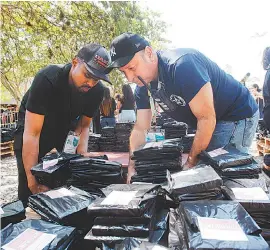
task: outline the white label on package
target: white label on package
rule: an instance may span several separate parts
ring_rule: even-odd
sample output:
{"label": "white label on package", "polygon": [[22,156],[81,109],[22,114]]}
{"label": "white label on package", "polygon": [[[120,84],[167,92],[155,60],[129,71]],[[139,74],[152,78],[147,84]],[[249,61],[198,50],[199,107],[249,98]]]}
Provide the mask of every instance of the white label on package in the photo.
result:
{"label": "white label on package", "polygon": [[26,230],[11,241],[2,247],[2,249],[7,250],[41,250],[45,248],[51,241],[53,241],[56,236],[57,235],[45,233],[28,228]]}
{"label": "white label on package", "polygon": [[101,205],[128,205],[130,201],[134,198],[137,192],[138,191],[112,191],[101,203]]}
{"label": "white label on package", "polygon": [[212,151],[208,152],[208,153],[211,157],[215,157],[221,155],[226,154],[229,152],[227,151],[222,148],[217,148],[219,149],[216,149]]}
{"label": "white label on package", "polygon": [[146,143],[146,145],[142,148],[144,149],[154,147],[158,147],[162,146],[163,142],[161,141],[157,142],[152,142]]}
{"label": "white label on package", "polygon": [[58,163],[58,159],[52,159],[54,160],[43,161],[43,169],[47,169],[49,167],[56,165]]}
{"label": "white label on package", "polygon": [[248,241],[248,239],[242,229],[238,223],[235,219],[221,219],[213,218],[201,217],[197,217],[202,239],[210,239],[226,241]]}
{"label": "white label on package", "polygon": [[0,207],[0,214],[4,214],[4,210]]}
{"label": "white label on package", "polygon": [[198,171],[197,171],[193,169],[189,169],[191,170],[182,171],[177,173],[171,174],[171,177],[174,178],[182,176],[186,176],[198,174]]}
{"label": "white label on package", "polygon": [[234,194],[236,199],[243,200],[269,200],[269,198],[265,192],[261,187],[255,187],[251,188],[232,188],[232,190]]}
{"label": "white label on package", "polygon": [[75,194],[69,190],[65,188],[61,188],[57,190],[52,190],[45,193],[48,196],[53,199],[62,197],[67,196],[74,196]]}

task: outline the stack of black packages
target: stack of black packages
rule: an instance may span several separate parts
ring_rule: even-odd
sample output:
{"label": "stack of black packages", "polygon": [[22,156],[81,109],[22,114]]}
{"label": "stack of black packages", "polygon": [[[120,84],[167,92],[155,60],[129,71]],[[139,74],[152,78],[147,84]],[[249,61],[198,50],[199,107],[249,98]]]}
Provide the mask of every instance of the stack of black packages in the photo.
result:
{"label": "stack of black packages", "polygon": [[187,135],[187,133],[188,125],[186,123],[174,121],[172,122],[167,122],[163,124],[162,128],[165,129],[165,139],[181,138]]}
{"label": "stack of black packages", "polygon": [[129,152],[129,138],[134,124],[132,123],[117,123],[115,127],[116,139],[116,146],[115,151],[120,152]]}
{"label": "stack of black packages", "polygon": [[101,136],[99,140],[99,147],[100,151],[117,152],[129,152],[129,139],[130,135],[133,125],[133,123],[117,123],[115,127],[106,127],[102,128]]}
{"label": "stack of black packages", "polygon": [[54,153],[46,156],[42,158],[42,162],[38,164],[31,169],[31,173],[33,174],[40,184],[47,186],[51,188],[56,188],[65,185],[67,180],[70,176],[69,163],[71,159],[81,158],[81,155],[77,154],[70,154],[62,152],[63,153]]}
{"label": "stack of black packages", "polygon": [[[176,216],[174,223],[169,224],[173,226],[173,230],[170,230],[169,241],[169,245],[176,249],[240,249],[265,250],[270,248],[261,235],[261,229],[243,207],[238,202],[230,201],[182,201],[175,214]],[[171,238],[171,232],[174,233],[175,230],[178,237],[178,244],[175,240],[176,237]]]}
{"label": "stack of black packages", "polygon": [[14,136],[15,128],[1,128],[1,141],[2,143],[7,142],[14,140]]}
{"label": "stack of black packages", "polygon": [[229,145],[224,148],[220,148],[209,152],[204,151],[200,154],[200,158],[207,164],[210,164],[222,177],[227,178],[258,178],[261,171],[261,167],[257,163],[257,162],[253,160],[253,156],[246,153],[243,153],[231,145]]}
{"label": "stack of black packages", "polygon": [[13,223],[11,224],[17,223],[25,219],[25,210],[23,204],[20,200],[16,200],[18,201],[11,202],[1,206],[1,227],[3,228],[7,226],[8,224]]}
{"label": "stack of black packages", "polygon": [[183,138],[182,136],[183,146],[183,153],[189,153],[192,147],[193,142],[194,140],[195,134],[189,134],[185,135]]}
{"label": "stack of black packages", "polygon": [[116,144],[116,140],[115,129],[114,127],[104,127],[101,132],[101,136],[99,140],[99,145],[100,151],[104,151],[113,152],[115,148]]}
{"label": "stack of black packages", "polygon": [[168,116],[165,112],[161,112],[162,113],[158,113],[156,116],[156,125],[158,126],[162,126],[163,124],[167,122],[171,122],[175,121],[175,120]]}
{"label": "stack of black packages", "polygon": [[120,184],[124,182],[122,171],[122,165],[119,163],[106,160],[102,159],[83,157],[85,158],[81,158],[75,159],[70,161],[71,178],[67,180],[67,185],[72,185],[94,195],[101,196],[103,195],[101,188],[104,188],[111,184]]}
{"label": "stack of black packages", "polygon": [[164,250],[168,249],[168,248],[152,243],[137,239],[138,238],[128,238],[130,237],[126,238],[120,243],[118,243],[112,248],[109,246],[105,244],[104,243],[102,249],[105,250],[134,250],[138,249],[143,250],[148,250],[153,249],[160,250]]}
{"label": "stack of black packages", "polygon": [[153,243],[159,242],[167,228],[168,210],[160,209],[157,205],[158,196],[160,185],[144,184],[139,185],[135,184],[130,185],[126,184],[121,185],[115,184],[103,189],[106,198],[100,198],[98,199],[88,207],[88,212],[91,217],[96,217],[94,221],[94,225],[85,237],[85,241],[90,245],[94,242],[99,245],[103,243],[109,245],[112,249],[115,244],[121,242],[127,237],[134,237],[146,240],[148,240]]}
{"label": "stack of black packages", "polygon": [[172,174],[168,173],[167,177],[168,181],[169,190],[173,195],[178,197],[180,201],[208,200],[214,200],[223,199],[222,191],[221,187],[223,182],[222,180],[216,172],[211,166],[204,165],[200,165],[188,170],[179,172]]}
{"label": "stack of black packages", "polygon": [[172,173],[181,170],[182,154],[183,148],[181,139],[171,139],[158,142],[151,142],[147,143],[139,148],[133,152],[131,159],[136,161],[135,162],[136,175],[132,176],[132,182],[162,183],[166,181],[166,175],[168,170]]}
{"label": "stack of black packages", "polygon": [[44,249],[48,250],[65,249],[69,249],[75,238],[76,230],[74,227],[57,225],[53,223],[48,222],[41,220],[26,220],[16,224],[9,224],[8,226],[1,230],[1,243],[2,249]]}
{"label": "stack of black packages", "polygon": [[93,133],[89,135],[88,146],[88,151],[91,152],[99,152],[100,150],[99,145],[99,141],[101,136],[102,135]]}
{"label": "stack of black packages", "polygon": [[270,200],[269,189],[267,185],[263,175],[260,175],[260,179],[233,179],[224,181],[224,185],[223,190],[224,194],[227,198],[231,200],[238,201],[247,211],[258,224],[262,229],[262,235],[266,241],[270,243],[270,218],[269,214],[270,208]]}
{"label": "stack of black packages", "polygon": [[44,219],[48,221],[58,223],[58,224],[72,226],[85,229],[89,229],[91,226],[87,218],[87,207],[94,201],[96,197],[84,191],[74,187],[70,186],[71,187],[63,187],[55,189],[42,193],[35,194],[30,196],[28,205],[32,209],[37,213]]}

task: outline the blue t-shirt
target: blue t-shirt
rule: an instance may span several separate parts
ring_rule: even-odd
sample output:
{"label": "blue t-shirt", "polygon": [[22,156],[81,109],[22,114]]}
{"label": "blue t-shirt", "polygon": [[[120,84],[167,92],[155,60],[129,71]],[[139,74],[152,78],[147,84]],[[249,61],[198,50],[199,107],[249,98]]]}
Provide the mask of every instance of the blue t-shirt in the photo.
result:
{"label": "blue t-shirt", "polygon": [[[159,104],[164,111],[177,121],[185,122],[192,127],[196,128],[197,124],[197,119],[190,110],[189,103],[206,83],[210,82],[213,90],[214,104],[217,121],[236,121],[252,117],[254,113],[258,110],[258,106],[247,88],[237,81],[231,75],[227,74],[215,63],[198,51],[193,49],[180,48],[161,52],[157,52],[158,57],[159,77],[158,82],[151,82],[151,93],[153,97]],[[148,92],[145,86],[141,87],[137,86],[135,92],[135,96],[137,109],[149,109],[150,107]],[[155,97],[155,91],[161,87],[166,91],[159,96]]]}

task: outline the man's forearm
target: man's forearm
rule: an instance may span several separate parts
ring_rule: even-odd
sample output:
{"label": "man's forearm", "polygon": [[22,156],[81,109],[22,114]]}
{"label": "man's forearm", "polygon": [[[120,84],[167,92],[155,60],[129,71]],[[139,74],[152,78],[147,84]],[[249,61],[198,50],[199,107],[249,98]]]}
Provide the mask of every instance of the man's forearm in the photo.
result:
{"label": "man's forearm", "polygon": [[82,131],[81,135],[80,136],[79,144],[77,148],[77,152],[78,154],[82,154],[87,153],[88,148],[89,132],[89,128],[84,128]]}
{"label": "man's forearm", "polygon": [[22,157],[26,175],[27,177],[28,183],[32,181],[35,181],[35,177],[31,174],[31,168],[38,163],[39,145],[39,136],[35,136],[26,134],[24,134],[23,138],[23,142]]}
{"label": "man's forearm", "polygon": [[198,120],[197,125],[197,129],[193,144],[188,158],[188,162],[194,165],[196,164],[198,160],[197,157],[201,152],[207,148],[211,140],[216,124],[216,119],[215,117],[211,117],[209,118],[205,118]]}

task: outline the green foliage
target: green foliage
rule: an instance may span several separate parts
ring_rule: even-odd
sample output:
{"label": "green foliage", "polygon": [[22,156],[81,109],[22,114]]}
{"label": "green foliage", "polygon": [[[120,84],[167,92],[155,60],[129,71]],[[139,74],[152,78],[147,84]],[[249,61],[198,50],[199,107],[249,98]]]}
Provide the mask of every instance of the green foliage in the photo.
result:
{"label": "green foliage", "polygon": [[[160,18],[160,14],[147,10],[141,9],[136,2],[115,2],[104,1],[95,3],[93,2],[76,2],[46,1],[42,2],[32,1],[21,1],[11,2],[1,2],[1,42],[2,46],[1,55],[1,81],[4,86],[19,103],[24,92],[21,88],[21,84],[31,77],[35,75],[39,69],[49,64],[70,62],[82,45],[93,42],[100,43],[108,49],[113,38],[122,33],[128,31],[141,34],[147,38],[152,42],[155,48],[160,48],[167,41],[161,37],[165,33],[167,26]],[[124,79],[118,71],[111,72],[111,79],[115,86],[116,90],[122,85]]]}

